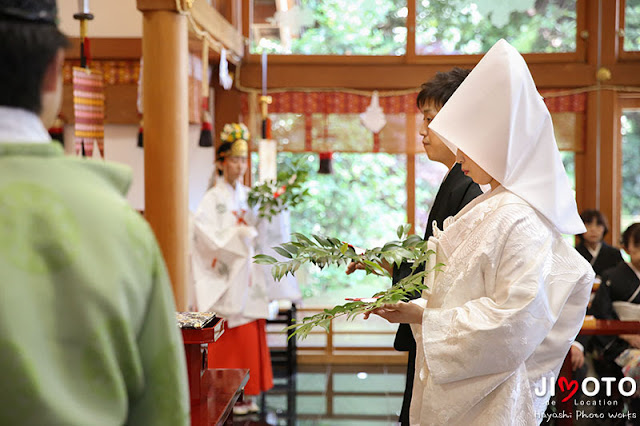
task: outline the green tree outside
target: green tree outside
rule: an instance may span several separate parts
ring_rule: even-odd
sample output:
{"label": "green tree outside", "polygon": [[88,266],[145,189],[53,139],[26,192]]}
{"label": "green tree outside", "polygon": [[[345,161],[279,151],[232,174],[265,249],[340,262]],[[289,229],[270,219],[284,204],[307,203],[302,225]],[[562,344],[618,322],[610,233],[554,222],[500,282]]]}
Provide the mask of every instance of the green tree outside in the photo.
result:
{"label": "green tree outside", "polygon": [[[416,0],[416,54],[466,54],[485,53],[499,38],[504,38],[524,53],[536,52],[549,53],[576,51],[576,0],[535,0],[532,7],[526,11],[510,13],[504,26],[494,25],[493,11],[484,16],[478,6],[479,0]],[[292,36],[291,47],[285,47],[278,38],[265,38],[253,41],[252,52],[257,53],[264,51],[277,54],[378,55],[405,55],[407,32],[406,26],[407,0],[298,0],[299,8],[311,11],[315,20],[314,25],[303,29],[299,36]],[[632,10],[628,19],[629,38],[638,41],[639,36],[640,6]],[[512,3],[506,1],[503,7],[511,7]],[[633,4],[639,0],[627,0]]]}
{"label": "green tree outside", "polygon": [[622,231],[632,223],[640,221],[640,111],[625,111],[621,117],[622,145],[622,190],[621,221]]}

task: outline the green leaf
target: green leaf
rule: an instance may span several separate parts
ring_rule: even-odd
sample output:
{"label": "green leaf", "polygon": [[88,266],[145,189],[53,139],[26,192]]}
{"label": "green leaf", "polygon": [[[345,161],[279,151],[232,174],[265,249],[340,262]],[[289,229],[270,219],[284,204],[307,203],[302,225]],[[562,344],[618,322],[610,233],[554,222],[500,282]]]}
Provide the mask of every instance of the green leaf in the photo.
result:
{"label": "green leaf", "polygon": [[325,329],[326,332],[329,332],[329,330],[331,323],[331,318],[327,318],[319,322],[318,323],[317,325]]}
{"label": "green leaf", "polygon": [[363,263],[371,268],[372,270],[380,272],[385,271],[380,265],[376,263],[365,259],[364,261],[363,259]]}
{"label": "green leaf", "polygon": [[325,247],[331,247],[332,245],[328,240],[318,235],[314,234],[312,234],[313,238],[322,246]]}
{"label": "green leaf", "polygon": [[404,232],[403,227],[401,224],[397,229],[396,233],[397,233],[398,238],[401,239],[403,235]]}
{"label": "green leaf", "polygon": [[337,247],[341,245],[342,244],[341,241],[336,238],[335,238],[330,237],[326,239],[332,244],[333,247]]}
{"label": "green leaf", "polygon": [[304,235],[299,233],[291,233],[292,237],[294,237],[297,241],[305,243],[309,245],[314,245],[313,241],[308,238]]}
{"label": "green leaf", "polygon": [[294,255],[295,255],[298,253],[299,249],[296,245],[296,244],[289,242],[290,243],[285,243],[281,244],[281,248],[282,247],[289,252]]}
{"label": "green leaf", "polygon": [[265,265],[274,264],[278,262],[278,260],[270,256],[261,254],[260,254],[253,256],[254,262],[254,263],[259,264],[261,264]]}
{"label": "green leaf", "polygon": [[275,246],[277,247],[272,247],[277,253],[283,256],[291,259],[292,257],[292,256],[288,251],[281,247]]}
{"label": "green leaf", "polygon": [[340,247],[340,252],[344,255],[347,251],[349,249],[349,245],[347,243],[343,243]]}

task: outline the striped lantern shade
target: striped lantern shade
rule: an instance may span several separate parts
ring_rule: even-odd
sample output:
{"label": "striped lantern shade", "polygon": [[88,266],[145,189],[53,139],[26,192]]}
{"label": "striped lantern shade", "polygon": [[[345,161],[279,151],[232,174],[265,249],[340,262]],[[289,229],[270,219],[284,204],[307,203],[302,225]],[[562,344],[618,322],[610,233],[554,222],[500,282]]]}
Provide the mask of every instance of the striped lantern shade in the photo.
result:
{"label": "striped lantern shade", "polygon": [[75,147],[76,155],[92,156],[94,144],[97,144],[101,157],[104,158],[104,125],[105,107],[104,84],[103,76],[102,72],[97,71],[86,68],[73,67],[73,90],[75,125]]}

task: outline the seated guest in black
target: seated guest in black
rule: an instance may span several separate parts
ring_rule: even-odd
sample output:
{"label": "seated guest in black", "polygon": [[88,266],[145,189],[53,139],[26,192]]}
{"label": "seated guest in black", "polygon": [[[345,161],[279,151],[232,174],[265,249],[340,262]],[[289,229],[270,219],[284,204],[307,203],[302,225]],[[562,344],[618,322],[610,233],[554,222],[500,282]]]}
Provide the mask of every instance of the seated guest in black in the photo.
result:
{"label": "seated guest in black", "polygon": [[[576,249],[592,266],[596,275],[596,281],[601,283],[601,276],[604,271],[617,265],[624,262],[619,250],[605,243],[603,240],[608,231],[608,224],[604,215],[598,210],[590,209],[582,212],[581,217],[587,230],[584,234],[579,235],[580,243],[576,245]],[[581,365],[576,370],[574,367],[574,377],[579,380],[586,378],[587,367],[584,363],[584,358],[585,346],[590,350],[591,346],[591,336],[579,335],[571,348],[571,356],[575,366],[575,362],[582,361]],[[589,309],[587,314],[592,314]]]}
{"label": "seated guest in black", "polygon": [[[625,309],[625,320],[640,320],[640,223],[634,223],[623,233],[622,242],[624,250],[629,254],[631,259],[629,263],[623,262],[603,272],[601,284],[592,303],[591,312],[597,319],[620,319],[621,309]],[[640,348],[640,335],[636,334],[630,335],[611,336],[599,335],[593,336],[592,341],[596,354],[594,361],[594,368],[601,377],[608,376],[622,378],[621,367],[615,363],[616,358],[628,348]],[[633,397],[630,401],[630,412],[634,412],[637,420],[640,416],[640,399]],[[617,408],[622,411],[622,406]]]}
{"label": "seated guest in black", "polygon": [[605,270],[615,266],[623,261],[619,249],[613,247],[605,243],[603,240],[608,231],[608,226],[607,221],[603,214],[597,210],[586,210],[582,212],[581,217],[588,232],[578,236],[580,241],[576,248],[579,253],[588,261],[590,262],[596,275],[600,277]]}

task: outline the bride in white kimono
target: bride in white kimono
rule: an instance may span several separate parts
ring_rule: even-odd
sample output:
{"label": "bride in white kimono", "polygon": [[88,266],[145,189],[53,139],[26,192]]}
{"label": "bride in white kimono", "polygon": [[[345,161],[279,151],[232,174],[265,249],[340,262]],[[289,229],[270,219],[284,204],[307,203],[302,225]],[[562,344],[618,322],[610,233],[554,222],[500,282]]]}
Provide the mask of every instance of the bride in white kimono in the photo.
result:
{"label": "bride in white kimono", "polygon": [[536,425],[542,420],[549,398],[549,392],[542,396],[535,394],[545,377],[547,382],[557,376],[566,355],[582,324],[594,275],[590,266],[562,237],[561,233],[577,234],[585,231],[555,142],[550,114],[537,90],[523,57],[504,40],[500,40],[484,57],[438,114],[429,127],[457,156],[464,172],[479,184],[492,186],[490,191],[474,200],[455,216],[446,220],[441,231],[436,229],[428,242],[437,252],[431,263],[446,264],[441,273],[427,275],[429,288],[417,302],[387,305],[373,312],[392,322],[410,323],[417,343],[416,370],[410,416],[411,425]]}

